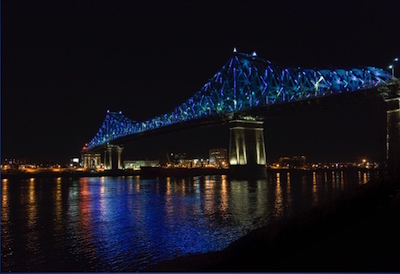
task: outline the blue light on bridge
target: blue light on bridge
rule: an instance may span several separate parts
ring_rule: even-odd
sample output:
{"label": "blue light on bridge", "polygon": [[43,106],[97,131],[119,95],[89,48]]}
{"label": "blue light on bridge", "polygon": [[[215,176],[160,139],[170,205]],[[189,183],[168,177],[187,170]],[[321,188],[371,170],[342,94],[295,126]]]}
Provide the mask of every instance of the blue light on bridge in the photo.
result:
{"label": "blue light on bridge", "polygon": [[174,124],[212,116],[222,116],[254,108],[298,101],[365,89],[372,88],[385,83],[393,77],[385,70],[373,67],[366,67],[347,69],[327,69],[323,70],[292,68],[282,68],[266,60],[260,59],[255,52],[251,55],[237,52],[234,47],[234,53],[225,65],[198,91],[192,97],[169,113],[159,115],[148,121],[136,122],[124,116],[121,111],[117,112],[108,111],[103,123],[95,137],[88,144],[88,149],[92,149],[118,138],[136,134]]}

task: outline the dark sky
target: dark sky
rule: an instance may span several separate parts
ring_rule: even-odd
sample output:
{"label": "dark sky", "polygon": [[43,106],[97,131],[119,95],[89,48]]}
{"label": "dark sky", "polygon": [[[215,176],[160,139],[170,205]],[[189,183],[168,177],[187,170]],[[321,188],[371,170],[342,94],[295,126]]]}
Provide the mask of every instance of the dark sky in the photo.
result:
{"label": "dark sky", "polygon": [[[257,52],[258,56],[285,66],[326,68],[335,67],[373,66],[387,68],[392,59],[400,54],[400,19],[397,1],[253,1],[84,1],[30,1],[13,0],[1,2],[1,157],[27,158],[32,161],[66,162],[72,157],[79,155],[83,145],[91,140],[100,126],[108,109],[122,112],[129,118],[140,121],[171,110],[186,100],[202,87],[228,60],[234,47],[245,53]],[[382,154],[382,106],[375,104],[363,104],[313,112],[290,113],[267,120],[265,132],[268,158],[273,159],[280,156],[302,154],[315,161],[353,160],[357,157],[379,158]],[[178,150],[207,155],[208,148],[227,145],[229,134],[226,128],[211,128],[144,140],[127,146],[124,158],[152,157],[166,150]]]}

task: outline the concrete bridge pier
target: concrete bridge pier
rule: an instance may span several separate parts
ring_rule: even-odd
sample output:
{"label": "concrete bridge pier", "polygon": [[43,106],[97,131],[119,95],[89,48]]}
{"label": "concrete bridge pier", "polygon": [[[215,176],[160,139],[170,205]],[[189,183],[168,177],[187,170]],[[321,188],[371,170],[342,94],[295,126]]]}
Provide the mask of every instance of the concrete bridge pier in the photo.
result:
{"label": "concrete bridge pier", "polygon": [[266,178],[266,156],[263,131],[263,122],[250,117],[245,118],[247,119],[235,119],[230,121],[230,136],[229,153],[230,175],[232,178],[241,179],[255,179]]}
{"label": "concrete bridge pier", "polygon": [[123,168],[121,158],[123,147],[121,146],[110,144],[107,143],[104,153],[104,166],[105,170],[119,170]]}
{"label": "concrete bridge pier", "polygon": [[398,94],[396,97],[390,98],[385,99],[386,106],[387,124],[386,147],[386,170],[389,175],[400,175],[400,97]]}

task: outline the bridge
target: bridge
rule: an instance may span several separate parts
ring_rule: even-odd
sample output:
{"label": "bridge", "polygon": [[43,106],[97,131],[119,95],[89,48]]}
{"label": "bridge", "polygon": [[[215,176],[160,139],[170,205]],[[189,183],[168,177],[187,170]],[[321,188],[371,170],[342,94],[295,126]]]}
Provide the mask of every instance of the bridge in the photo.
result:
{"label": "bridge", "polygon": [[[285,68],[258,57],[256,53],[248,54],[237,52],[235,49],[226,64],[196,92],[193,96],[170,112],[155,117],[146,121],[135,121],[125,116],[120,112],[108,112],[98,132],[82,151],[83,155],[91,155],[97,151],[103,151],[105,169],[118,169],[122,168],[121,162],[122,144],[130,142],[135,139],[190,127],[195,127],[212,124],[229,123],[230,129],[229,162],[232,174],[255,174],[259,177],[263,177],[265,172],[266,157],[263,130],[263,118],[283,107],[291,106],[319,104],[325,100],[331,100],[335,98],[349,98],[348,94],[359,96],[356,98],[374,97],[385,100],[387,107],[387,161],[391,167],[399,171],[400,163],[399,157],[400,153],[400,94],[399,81],[388,72],[382,69],[370,66],[344,69],[319,69]],[[91,166],[90,156],[85,159],[85,166]],[[96,154],[94,165],[100,162],[100,156]]]}

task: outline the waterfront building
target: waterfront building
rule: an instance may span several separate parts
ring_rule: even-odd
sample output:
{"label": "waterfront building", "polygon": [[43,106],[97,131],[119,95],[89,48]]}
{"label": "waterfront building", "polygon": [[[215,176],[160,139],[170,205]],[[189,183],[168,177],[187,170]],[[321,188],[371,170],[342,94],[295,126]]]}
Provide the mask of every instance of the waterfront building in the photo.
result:
{"label": "waterfront building", "polygon": [[158,160],[125,160],[127,161],[123,161],[124,170],[125,169],[141,170],[139,169],[142,167],[156,167],[160,166],[160,164]]}
{"label": "waterfront building", "polygon": [[226,167],[227,165],[227,149],[223,148],[214,148],[209,150],[209,162],[211,165],[215,165],[217,167]]}
{"label": "waterfront building", "polygon": [[186,153],[178,152],[171,152],[168,158],[169,163],[174,166],[178,166],[184,163],[186,159]]}
{"label": "waterfront building", "polygon": [[296,169],[306,169],[306,157],[304,156],[294,156],[292,157],[280,157],[279,160],[279,165],[281,168]]}

